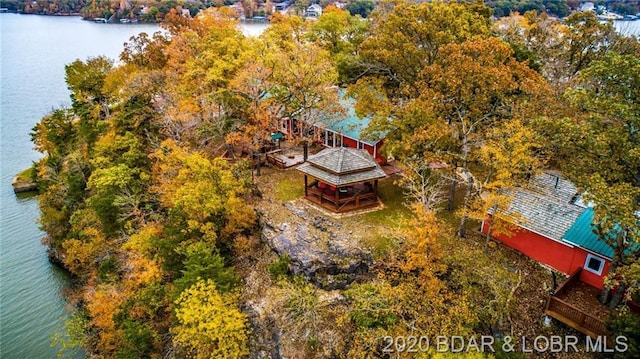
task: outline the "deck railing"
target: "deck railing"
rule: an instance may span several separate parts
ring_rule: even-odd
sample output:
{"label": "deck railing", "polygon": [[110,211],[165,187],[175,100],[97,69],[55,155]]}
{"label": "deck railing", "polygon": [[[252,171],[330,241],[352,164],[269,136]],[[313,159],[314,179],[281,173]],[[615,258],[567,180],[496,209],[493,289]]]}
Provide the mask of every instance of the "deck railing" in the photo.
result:
{"label": "deck railing", "polygon": [[556,289],[555,290],[553,295],[556,296],[560,296],[566,294],[566,291],[574,286],[574,284],[578,282],[579,281],[582,268],[579,267],[574,273],[569,276],[569,278]]}
{"label": "deck railing", "polygon": [[581,310],[559,298],[559,296],[566,294],[567,291],[570,291],[574,284],[579,280],[581,268],[579,268],[556,290],[554,294],[549,297],[546,308],[545,314],[554,318],[583,333],[595,338],[599,336],[605,336],[609,335],[606,325],[603,321]]}

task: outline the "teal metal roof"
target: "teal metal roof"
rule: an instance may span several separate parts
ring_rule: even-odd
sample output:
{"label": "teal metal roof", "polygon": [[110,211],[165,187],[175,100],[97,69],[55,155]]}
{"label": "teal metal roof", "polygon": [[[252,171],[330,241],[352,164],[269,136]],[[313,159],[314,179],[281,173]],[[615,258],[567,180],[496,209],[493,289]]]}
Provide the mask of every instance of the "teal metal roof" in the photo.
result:
{"label": "teal metal roof", "polygon": [[604,242],[600,240],[594,232],[594,228],[592,224],[594,216],[594,212],[593,208],[587,208],[576,220],[563,236],[563,240],[604,256],[609,258],[613,258],[613,249]]}
{"label": "teal metal roof", "polygon": [[374,145],[386,136],[384,133],[376,133],[366,137],[363,137],[362,133],[367,127],[371,121],[371,117],[359,118],[355,111],[355,99],[346,97],[346,91],[341,89],[339,92],[341,98],[340,103],[345,111],[345,117],[337,121],[327,121],[325,124],[327,128],[333,131],[368,144]]}

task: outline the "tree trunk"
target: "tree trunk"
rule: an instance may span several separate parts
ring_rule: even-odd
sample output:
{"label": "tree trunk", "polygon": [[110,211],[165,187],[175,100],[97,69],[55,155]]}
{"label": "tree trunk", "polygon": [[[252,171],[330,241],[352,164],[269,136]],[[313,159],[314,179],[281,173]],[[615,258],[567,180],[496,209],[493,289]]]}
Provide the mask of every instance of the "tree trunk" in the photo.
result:
{"label": "tree trunk", "polygon": [[487,231],[486,235],[485,246],[484,245],[485,252],[486,252],[488,245],[489,241],[490,243],[491,235],[492,224],[493,223],[489,222]]}
{"label": "tree trunk", "polygon": [[457,182],[454,177],[451,181],[449,191],[449,196],[447,206],[447,210],[449,211],[453,211],[454,209],[454,204],[456,188],[456,182]]}
{"label": "tree trunk", "polygon": [[[461,238],[465,238],[466,234],[466,222],[468,218],[467,214],[463,214],[461,220],[460,225],[458,229],[458,236]],[[473,185],[473,181],[470,177],[467,181],[467,186],[465,194],[465,208],[469,208],[470,204],[469,201],[469,197],[470,197]]]}
{"label": "tree trunk", "polygon": [[459,228],[458,229],[458,237],[461,238],[465,238],[466,234],[466,226],[467,216],[466,214],[462,216]]}
{"label": "tree trunk", "polygon": [[615,293],[612,297],[608,305],[610,309],[614,309],[621,303],[625,293],[626,289],[626,285],[622,283],[621,282]]}
{"label": "tree trunk", "polygon": [[608,303],[610,296],[610,288],[606,286],[605,287],[599,295],[598,299],[600,302],[601,303],[606,305]]}
{"label": "tree trunk", "polygon": [[492,206],[492,219],[486,222],[488,226],[487,230],[485,243],[484,248],[485,254],[487,250],[489,242],[491,238],[491,234],[493,221],[493,218],[497,209],[497,205],[493,205],[495,206]]}
{"label": "tree trunk", "polygon": [[[625,250],[624,243],[624,229],[619,232],[616,238],[614,249],[614,253],[609,270],[609,273],[615,273],[619,265]],[[613,300],[611,296],[611,288],[608,286],[606,286],[600,294],[598,299],[602,304],[607,305],[611,305]]]}

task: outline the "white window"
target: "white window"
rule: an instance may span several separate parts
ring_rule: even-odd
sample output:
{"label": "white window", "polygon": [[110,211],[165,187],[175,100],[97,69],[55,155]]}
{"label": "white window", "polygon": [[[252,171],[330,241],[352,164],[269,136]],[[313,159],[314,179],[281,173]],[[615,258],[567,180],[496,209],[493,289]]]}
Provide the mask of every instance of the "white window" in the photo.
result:
{"label": "white window", "polygon": [[591,254],[588,254],[585,262],[584,269],[598,275],[601,275],[604,267],[605,261],[605,260],[599,257],[595,256]]}

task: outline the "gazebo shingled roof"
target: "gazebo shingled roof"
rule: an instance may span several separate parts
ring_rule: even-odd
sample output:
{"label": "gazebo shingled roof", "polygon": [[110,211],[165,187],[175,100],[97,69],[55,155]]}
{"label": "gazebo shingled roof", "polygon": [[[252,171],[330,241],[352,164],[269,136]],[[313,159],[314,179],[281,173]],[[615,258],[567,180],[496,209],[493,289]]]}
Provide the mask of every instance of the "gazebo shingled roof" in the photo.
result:
{"label": "gazebo shingled roof", "polygon": [[372,156],[367,151],[352,148],[340,147],[338,148],[327,148],[315,155],[309,157],[308,162],[299,166],[298,170],[317,179],[337,187],[379,179],[386,177],[385,173]]}

